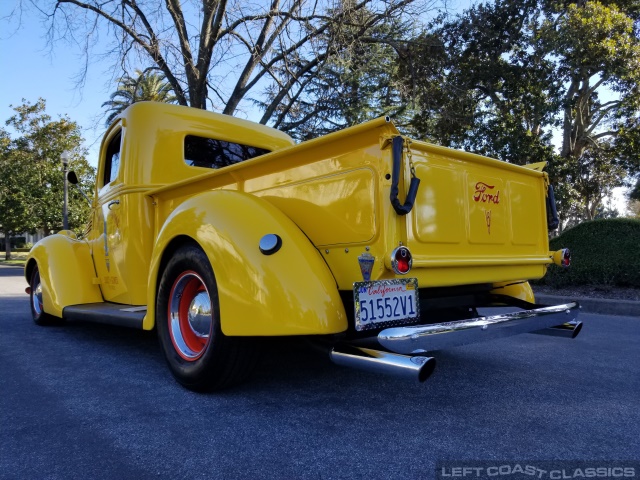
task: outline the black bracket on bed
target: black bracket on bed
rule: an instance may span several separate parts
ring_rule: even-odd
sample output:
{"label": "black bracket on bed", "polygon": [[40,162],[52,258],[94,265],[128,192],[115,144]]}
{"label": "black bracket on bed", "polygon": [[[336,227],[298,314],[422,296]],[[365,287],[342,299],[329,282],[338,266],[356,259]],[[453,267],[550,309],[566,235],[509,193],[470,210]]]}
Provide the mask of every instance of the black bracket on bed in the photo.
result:
{"label": "black bracket on bed", "polygon": [[390,193],[390,200],[393,207],[398,215],[407,215],[411,210],[415,201],[418,189],[420,183],[420,179],[414,176],[414,172],[412,172],[412,176],[410,184],[404,204],[401,204],[398,198],[398,187],[402,162],[402,156],[404,144],[404,139],[400,136],[394,136],[392,143],[392,156],[393,160],[392,171],[392,183]]}
{"label": "black bracket on bed", "polygon": [[557,229],[559,225],[559,222],[556,205],[553,187],[554,186],[550,185],[548,187],[548,192],[546,202],[546,206],[547,220],[548,230],[552,231]]}

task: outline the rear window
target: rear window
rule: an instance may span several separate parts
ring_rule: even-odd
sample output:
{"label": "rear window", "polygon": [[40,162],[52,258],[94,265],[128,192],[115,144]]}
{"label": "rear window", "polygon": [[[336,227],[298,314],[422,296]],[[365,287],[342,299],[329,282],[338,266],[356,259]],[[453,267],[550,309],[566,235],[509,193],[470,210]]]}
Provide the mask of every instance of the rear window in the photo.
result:
{"label": "rear window", "polygon": [[108,145],[105,157],[105,164],[103,182],[103,186],[108,184],[116,179],[119,171],[121,146],[122,132],[120,131],[113,138]]}
{"label": "rear window", "polygon": [[235,164],[270,152],[269,150],[225,141],[189,135],[185,137],[184,149],[185,163],[190,166],[210,168],[217,169]]}

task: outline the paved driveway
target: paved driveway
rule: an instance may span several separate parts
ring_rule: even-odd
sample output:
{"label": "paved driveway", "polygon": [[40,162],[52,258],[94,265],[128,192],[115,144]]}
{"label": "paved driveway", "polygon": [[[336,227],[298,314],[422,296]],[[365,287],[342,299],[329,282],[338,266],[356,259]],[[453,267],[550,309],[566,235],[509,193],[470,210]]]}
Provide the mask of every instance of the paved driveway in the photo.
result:
{"label": "paved driveway", "polygon": [[438,460],[640,460],[640,319],[584,315],[585,327],[576,341],[531,334],[440,352],[435,374],[423,385],[334,366],[327,359],[292,342],[274,342],[255,375],[247,384],[225,393],[204,395],[186,391],[174,382],[164,364],[154,334],[101,325],[76,323],[60,327],[38,327],[32,323],[20,269],[0,267],[0,479],[82,479],[305,478],[433,478]]}

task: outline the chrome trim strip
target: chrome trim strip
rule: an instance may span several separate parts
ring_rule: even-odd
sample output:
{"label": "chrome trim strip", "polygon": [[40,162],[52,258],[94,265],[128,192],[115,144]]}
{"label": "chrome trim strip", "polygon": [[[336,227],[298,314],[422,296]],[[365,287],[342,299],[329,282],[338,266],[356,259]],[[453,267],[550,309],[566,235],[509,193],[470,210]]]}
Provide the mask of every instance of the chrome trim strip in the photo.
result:
{"label": "chrome trim strip", "polygon": [[393,352],[404,354],[423,354],[427,352],[498,338],[506,337],[522,333],[534,332],[574,322],[578,315],[580,305],[576,302],[484,317],[435,324],[388,328],[381,331],[378,336],[378,342],[384,347]]}

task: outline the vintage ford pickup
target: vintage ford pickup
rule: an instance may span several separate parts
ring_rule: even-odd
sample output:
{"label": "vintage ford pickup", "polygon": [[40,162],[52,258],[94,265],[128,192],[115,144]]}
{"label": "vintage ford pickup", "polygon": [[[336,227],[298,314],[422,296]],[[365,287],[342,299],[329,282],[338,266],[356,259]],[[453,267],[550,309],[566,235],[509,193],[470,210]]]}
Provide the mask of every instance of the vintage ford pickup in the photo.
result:
{"label": "vintage ford pickup", "polygon": [[[335,363],[374,371],[395,373],[425,381],[436,365],[431,352],[458,345],[526,332],[575,337],[580,329],[577,303],[549,306],[536,305],[528,280],[541,278],[550,264],[569,265],[569,251],[549,252],[548,230],[557,224],[553,195],[542,163],[524,167],[405,138],[386,117],[296,145],[284,133],[248,121],[186,107],[154,103],[138,103],[128,108],[108,129],[101,146],[92,219],[81,239],[68,230],[48,237],[34,245],[25,267],[34,322],[44,324],[62,319],[98,321],[156,331],[172,375],[185,387],[196,390],[216,390],[243,380],[255,365],[260,342],[255,337],[298,336],[323,346]],[[507,312],[481,316],[478,307],[508,306]]]}

